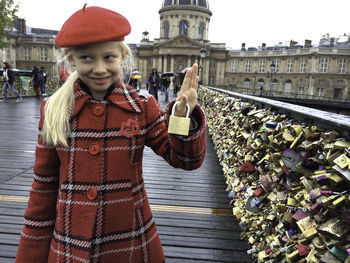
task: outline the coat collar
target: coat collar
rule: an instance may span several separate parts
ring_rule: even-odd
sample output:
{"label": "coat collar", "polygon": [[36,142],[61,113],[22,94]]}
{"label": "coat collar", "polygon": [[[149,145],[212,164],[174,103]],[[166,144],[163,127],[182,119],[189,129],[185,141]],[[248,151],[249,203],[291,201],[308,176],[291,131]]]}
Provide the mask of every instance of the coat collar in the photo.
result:
{"label": "coat collar", "polygon": [[[109,94],[106,99],[106,101],[111,103],[118,107],[131,112],[140,113],[142,112],[142,108],[140,103],[140,99],[136,91],[131,87],[120,81],[118,81],[113,90]],[[75,100],[74,108],[73,112],[73,116],[76,116],[80,112],[82,108],[88,100],[93,100],[92,96],[85,91],[81,86],[80,79],[74,85],[73,91]]]}

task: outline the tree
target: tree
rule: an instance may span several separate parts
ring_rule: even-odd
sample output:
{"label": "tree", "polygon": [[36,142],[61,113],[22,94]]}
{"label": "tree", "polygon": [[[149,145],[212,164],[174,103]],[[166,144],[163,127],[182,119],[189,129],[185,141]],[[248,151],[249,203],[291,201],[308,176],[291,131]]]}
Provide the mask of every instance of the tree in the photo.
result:
{"label": "tree", "polygon": [[6,37],[7,36],[9,31],[11,31],[14,25],[13,21],[17,19],[17,18],[16,14],[18,10],[18,5],[14,4],[14,0],[0,0],[0,48],[6,47],[10,43],[6,42],[5,36]]}

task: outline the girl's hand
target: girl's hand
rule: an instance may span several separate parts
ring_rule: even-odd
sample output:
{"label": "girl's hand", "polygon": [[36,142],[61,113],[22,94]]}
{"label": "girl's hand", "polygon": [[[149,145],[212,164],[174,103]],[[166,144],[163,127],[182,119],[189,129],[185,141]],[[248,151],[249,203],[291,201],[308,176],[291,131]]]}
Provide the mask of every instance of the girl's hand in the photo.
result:
{"label": "girl's hand", "polygon": [[195,62],[191,69],[187,71],[180,91],[177,98],[176,97],[176,101],[180,101],[180,103],[176,105],[175,112],[175,116],[184,117],[186,116],[187,110],[187,106],[185,105],[189,104],[190,108],[190,111],[189,116],[191,116],[191,114],[197,103],[197,97],[198,97],[197,93],[199,77],[197,76],[198,70],[198,66]]}

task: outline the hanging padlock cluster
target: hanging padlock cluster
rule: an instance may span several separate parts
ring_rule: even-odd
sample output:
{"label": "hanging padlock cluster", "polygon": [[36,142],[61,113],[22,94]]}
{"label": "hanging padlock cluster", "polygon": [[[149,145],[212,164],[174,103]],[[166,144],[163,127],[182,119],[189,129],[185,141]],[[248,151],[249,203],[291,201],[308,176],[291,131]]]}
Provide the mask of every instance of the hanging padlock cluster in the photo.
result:
{"label": "hanging padlock cluster", "polygon": [[239,220],[242,231],[241,238],[246,238],[252,247],[246,252],[259,262],[348,262],[350,251],[350,143],[331,127],[327,130],[287,117],[276,110],[266,109],[259,109],[254,105],[209,89],[201,88],[199,93],[202,106],[206,114],[209,133],[211,137],[226,179],[229,201],[233,208],[233,214]]}

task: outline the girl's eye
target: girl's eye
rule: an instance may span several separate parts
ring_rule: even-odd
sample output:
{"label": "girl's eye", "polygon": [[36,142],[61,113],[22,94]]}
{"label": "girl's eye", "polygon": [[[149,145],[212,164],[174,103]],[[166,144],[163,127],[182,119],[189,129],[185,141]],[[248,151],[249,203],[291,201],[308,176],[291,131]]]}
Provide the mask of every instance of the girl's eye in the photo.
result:
{"label": "girl's eye", "polygon": [[105,59],[108,60],[114,60],[115,58],[115,56],[113,55],[109,55],[105,56]]}
{"label": "girl's eye", "polygon": [[87,56],[81,56],[80,59],[84,61],[90,61],[92,58],[93,57]]}

